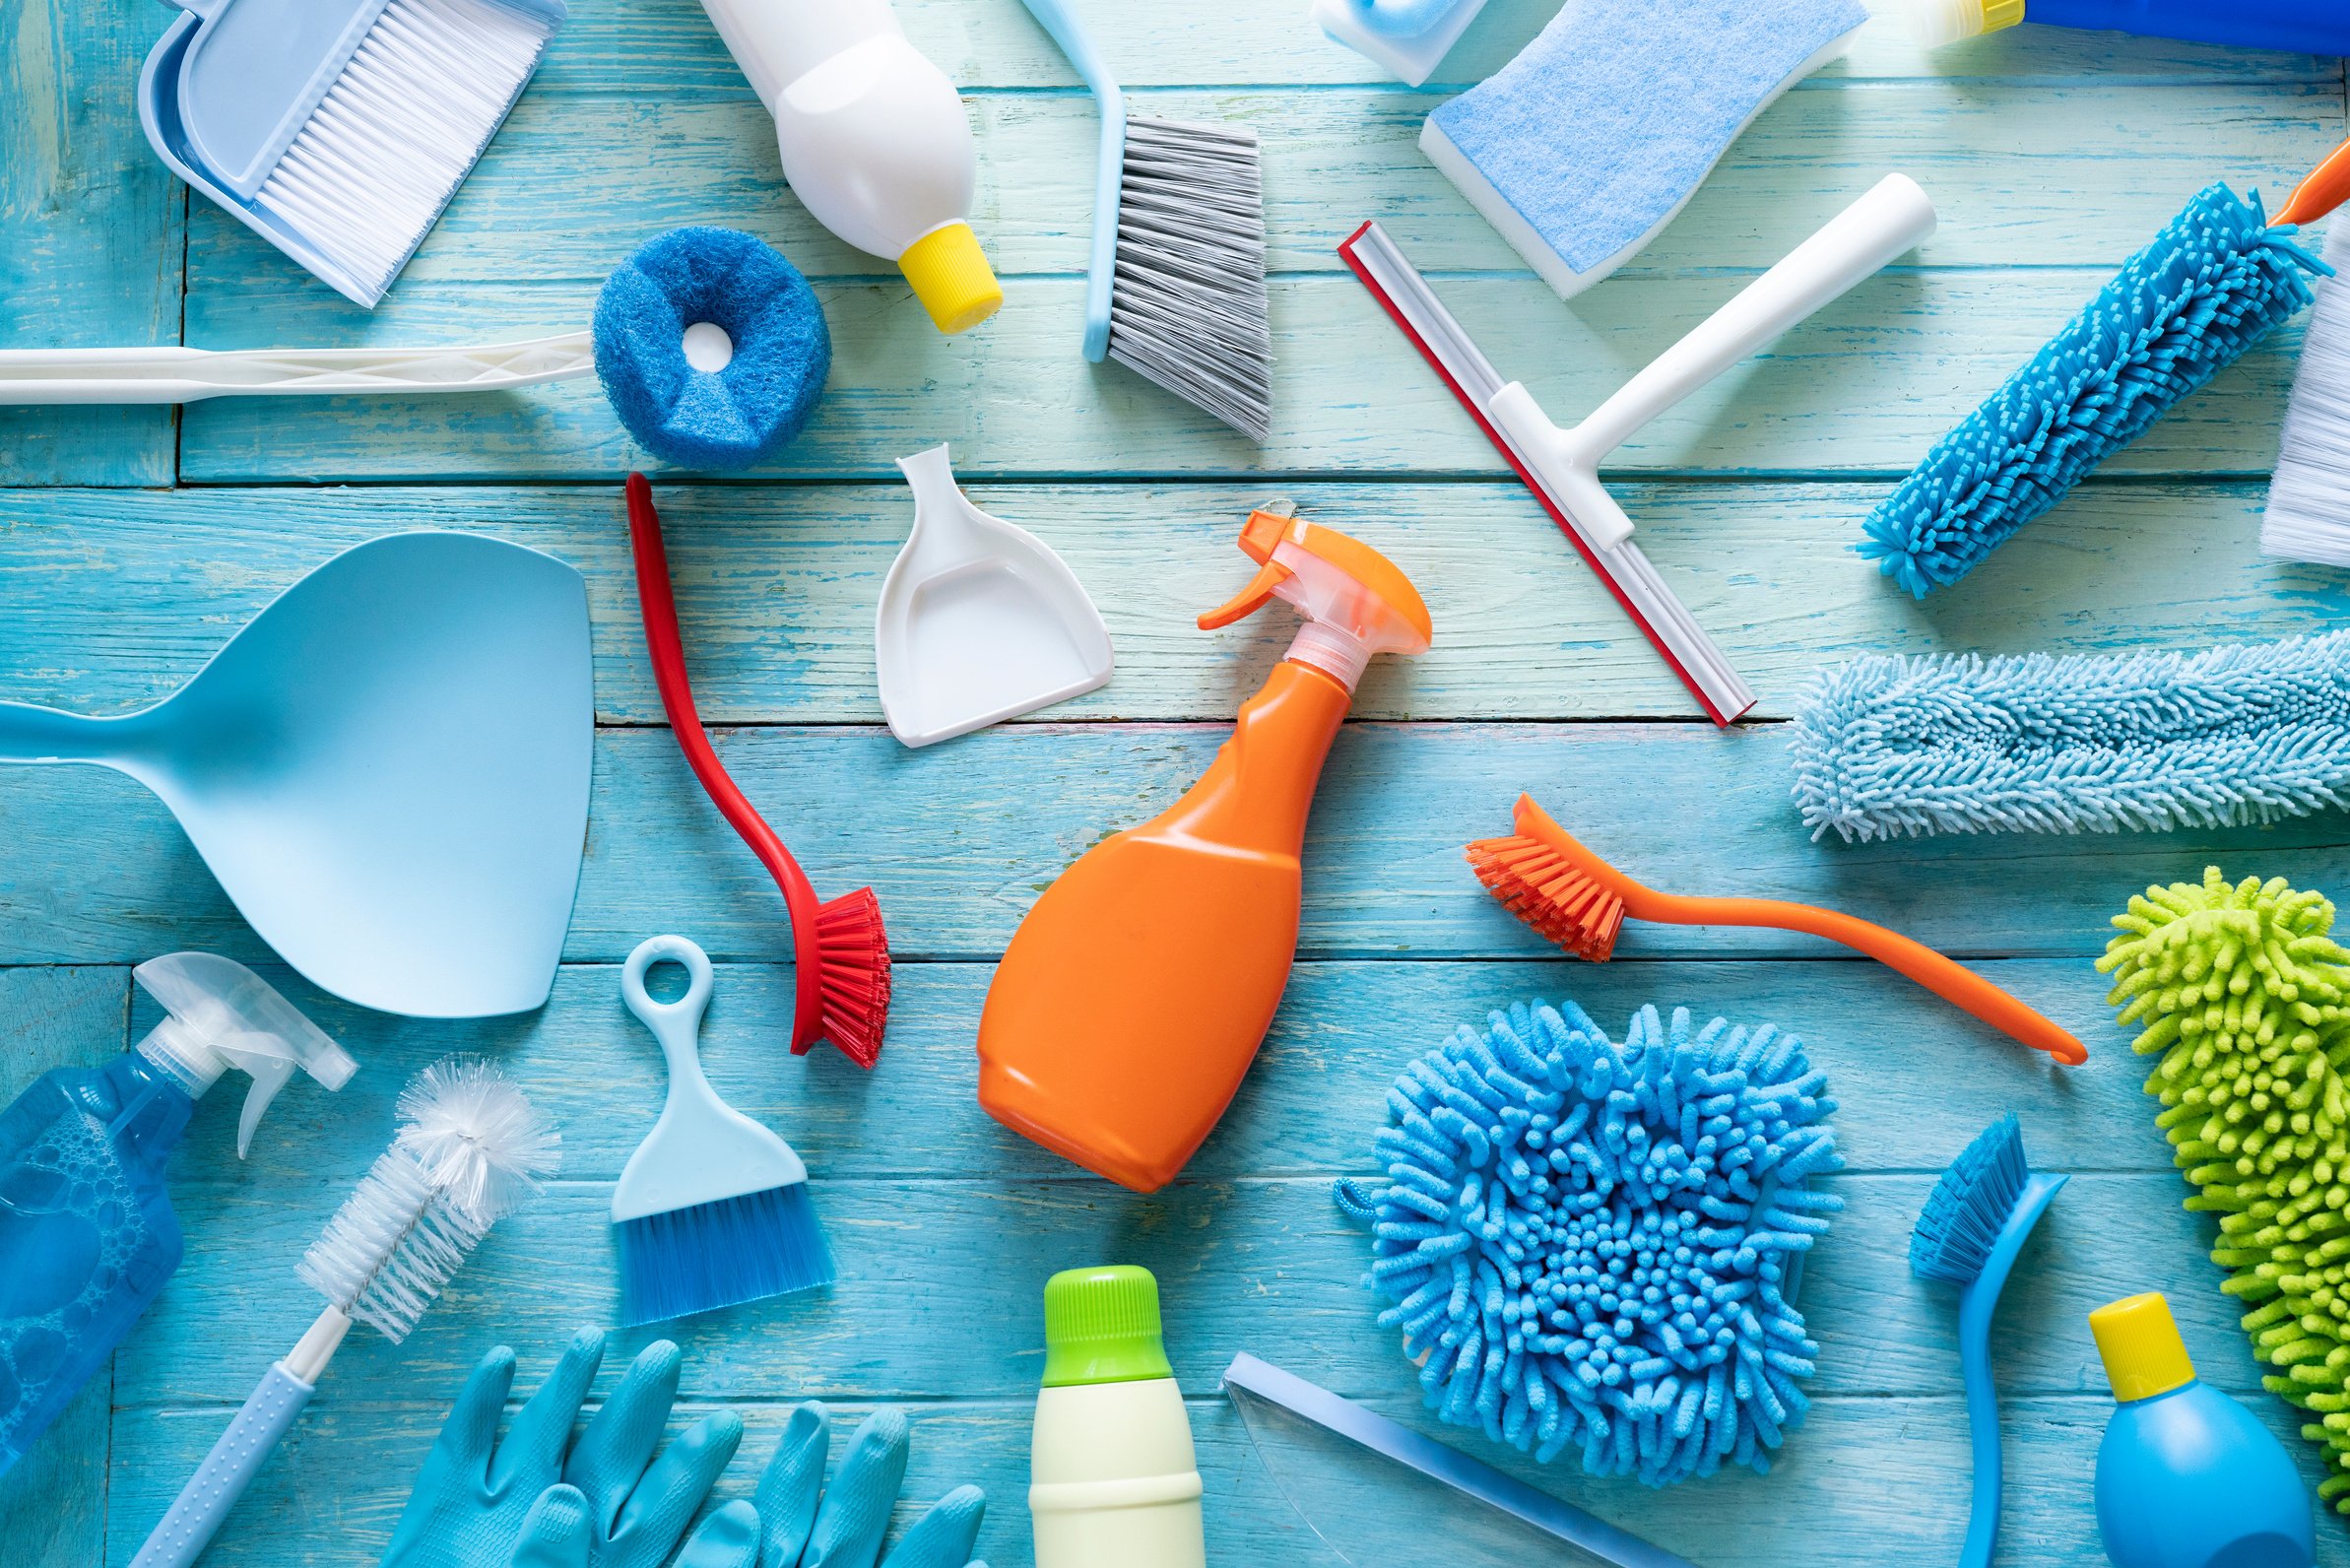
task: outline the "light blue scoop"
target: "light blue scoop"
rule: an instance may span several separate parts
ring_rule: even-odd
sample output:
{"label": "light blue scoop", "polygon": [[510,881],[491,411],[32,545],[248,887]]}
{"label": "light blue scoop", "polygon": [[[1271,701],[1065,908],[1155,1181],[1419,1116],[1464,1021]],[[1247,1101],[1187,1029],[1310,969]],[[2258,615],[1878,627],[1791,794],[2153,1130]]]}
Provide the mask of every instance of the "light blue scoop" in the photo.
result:
{"label": "light blue scoop", "polygon": [[477,535],[417,531],[380,538],[345,552],[284,591],[173,696],[139,713],[97,719],[34,706],[0,703],[0,762],[103,764],[139,780],[163,800],[252,929],[305,978],[328,992],[384,1012],[440,1018],[504,1014],[538,1008],[550,992],[574,897],[586,826],[594,733],[586,585],[573,567],[533,550]]}

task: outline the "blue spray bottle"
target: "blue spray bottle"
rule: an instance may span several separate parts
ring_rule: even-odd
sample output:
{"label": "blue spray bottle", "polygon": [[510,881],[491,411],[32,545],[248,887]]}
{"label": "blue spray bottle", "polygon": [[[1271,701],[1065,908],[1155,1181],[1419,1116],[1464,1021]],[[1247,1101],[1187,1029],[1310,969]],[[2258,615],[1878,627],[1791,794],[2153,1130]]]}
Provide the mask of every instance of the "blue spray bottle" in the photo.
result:
{"label": "blue spray bottle", "polygon": [[167,1014],[136,1047],[101,1068],[60,1068],[41,1077],[0,1115],[0,1474],[12,1468],[129,1331],[181,1262],[182,1240],[163,1182],[164,1161],[186,1130],[194,1102],[230,1067],[254,1078],[239,1124],[238,1152],[242,1158],[263,1113],[297,1066],[334,1090],[357,1071],[354,1060],[260,977],[230,959],[185,951],[142,963],[133,975]]}
{"label": "blue spray bottle", "polygon": [[2095,1486],[2096,1509],[2106,1552],[2117,1568],[2309,1568],[2314,1561],[2314,1530],[2309,1493],[2292,1456],[2244,1405],[2198,1381],[2164,1296],[2143,1293],[2109,1304],[2090,1314],[2090,1324],[2118,1405],[2098,1453]]}

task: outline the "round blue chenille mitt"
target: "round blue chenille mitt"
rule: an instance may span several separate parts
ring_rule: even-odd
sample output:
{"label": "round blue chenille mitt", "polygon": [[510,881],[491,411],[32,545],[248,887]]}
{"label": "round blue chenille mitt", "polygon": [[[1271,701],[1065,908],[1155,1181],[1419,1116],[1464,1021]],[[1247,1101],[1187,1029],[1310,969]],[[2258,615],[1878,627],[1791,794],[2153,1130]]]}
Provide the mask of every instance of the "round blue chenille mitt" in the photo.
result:
{"label": "round blue chenille mitt", "polygon": [[[607,396],[625,427],[648,452],[665,463],[704,470],[748,467],[802,431],[821,393],[831,362],[830,337],[819,303],[805,278],[780,253],[751,234],[721,228],[691,227],[670,230],[645,243],[608,279],[598,298],[593,324],[594,361]],[[685,357],[685,330],[698,323],[714,324],[732,341],[732,359],[716,371],[696,369]]]}
{"label": "round blue chenille mitt", "polygon": [[1467,1026],[1397,1078],[1376,1146],[1386,1183],[1339,1182],[1338,1203],[1373,1233],[1369,1287],[1391,1303],[1378,1322],[1401,1330],[1432,1410],[1547,1461],[1573,1447],[1592,1475],[1635,1475],[1655,1486],[1712,1473],[1727,1462],[1764,1471],[1785,1431],[1800,1421],[1816,1349],[1792,1302],[1799,1262],[1842,1202],[1809,1189],[1809,1178],[1841,1167],[1828,1119],[1835,1107],[1795,1036],[1714,1020],[1698,1029],[1682,1008],[1665,1025],[1654,1006],[1642,1009],[1619,1045],[1571,1003],[1492,1013],[1482,1034]]}

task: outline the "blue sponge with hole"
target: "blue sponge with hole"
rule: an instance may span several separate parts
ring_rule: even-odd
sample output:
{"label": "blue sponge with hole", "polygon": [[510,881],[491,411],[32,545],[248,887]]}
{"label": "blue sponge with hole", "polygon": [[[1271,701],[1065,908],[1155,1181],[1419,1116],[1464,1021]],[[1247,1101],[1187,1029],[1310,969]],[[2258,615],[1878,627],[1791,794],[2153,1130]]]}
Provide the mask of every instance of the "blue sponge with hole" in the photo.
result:
{"label": "blue sponge with hole", "polygon": [[[830,368],[830,337],[819,303],[803,275],[777,251],[751,234],[715,227],[690,227],[671,230],[645,243],[608,279],[598,298],[593,325],[595,363],[605,392],[624,426],[645,450],[668,465],[719,470],[746,468],[799,434],[813,413]],[[732,360],[714,372],[694,368],[685,358],[683,335],[689,325],[706,322],[723,330],[733,343]]]}

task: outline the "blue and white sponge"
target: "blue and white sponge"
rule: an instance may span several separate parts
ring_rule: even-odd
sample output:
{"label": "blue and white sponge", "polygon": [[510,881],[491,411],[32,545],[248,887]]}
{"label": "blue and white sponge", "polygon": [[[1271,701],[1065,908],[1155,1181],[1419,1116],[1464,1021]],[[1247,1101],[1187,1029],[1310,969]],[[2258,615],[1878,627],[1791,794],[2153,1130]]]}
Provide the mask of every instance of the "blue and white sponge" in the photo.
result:
{"label": "blue and white sponge", "polygon": [[[823,389],[832,357],[829,333],[818,301],[803,275],[777,251],[751,234],[712,226],[675,229],[645,243],[608,279],[598,298],[592,330],[596,367],[608,398],[630,434],[652,455],[673,466],[721,470],[746,468],[797,435],[809,421]],[[724,334],[725,343],[703,359],[725,358],[716,369],[699,368],[686,357],[686,331],[703,323]]]}
{"label": "blue and white sponge", "polygon": [[1557,16],[1512,62],[1485,82],[1437,108],[1422,131],[1420,148],[1563,299],[1599,282],[1639,252],[1680,211],[1737,136],[1787,88],[1842,53],[1869,14],[1860,0],[1569,0]]}

